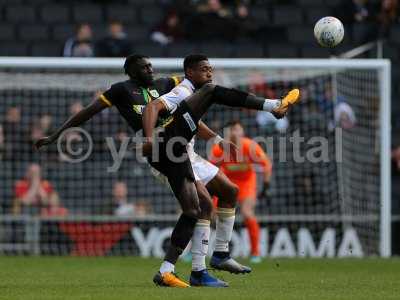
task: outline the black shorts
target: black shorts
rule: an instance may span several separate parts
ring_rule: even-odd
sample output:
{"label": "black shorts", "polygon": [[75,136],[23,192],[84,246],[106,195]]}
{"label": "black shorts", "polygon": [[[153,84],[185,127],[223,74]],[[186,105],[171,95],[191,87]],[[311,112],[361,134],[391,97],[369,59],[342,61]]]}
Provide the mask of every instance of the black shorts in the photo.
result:
{"label": "black shorts", "polygon": [[198,121],[194,116],[187,104],[184,100],[179,106],[173,115],[173,121],[164,127],[165,130],[158,132],[158,158],[157,155],[153,161],[153,157],[148,157],[149,164],[167,177],[175,196],[179,196],[184,179],[187,179],[194,182],[195,179],[190,160],[187,153],[186,147],[198,130]]}

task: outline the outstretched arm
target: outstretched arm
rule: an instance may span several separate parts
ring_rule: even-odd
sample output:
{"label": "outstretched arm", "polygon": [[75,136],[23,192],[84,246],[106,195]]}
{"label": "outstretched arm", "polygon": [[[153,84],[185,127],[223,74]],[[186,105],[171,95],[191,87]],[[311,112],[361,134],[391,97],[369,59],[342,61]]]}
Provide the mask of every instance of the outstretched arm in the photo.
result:
{"label": "outstretched arm", "polygon": [[44,137],[36,141],[35,145],[37,149],[41,148],[43,146],[48,145],[54,142],[60,136],[62,132],[69,128],[78,126],[82,124],[107,107],[109,106],[103,102],[96,99],[90,104],[80,111],[71,117],[60,127],[52,134],[50,136]]}
{"label": "outstretched arm", "polygon": [[205,124],[203,121],[199,121],[198,126],[198,131],[196,135],[201,139],[205,140],[216,139],[216,142],[222,140],[222,138]]}

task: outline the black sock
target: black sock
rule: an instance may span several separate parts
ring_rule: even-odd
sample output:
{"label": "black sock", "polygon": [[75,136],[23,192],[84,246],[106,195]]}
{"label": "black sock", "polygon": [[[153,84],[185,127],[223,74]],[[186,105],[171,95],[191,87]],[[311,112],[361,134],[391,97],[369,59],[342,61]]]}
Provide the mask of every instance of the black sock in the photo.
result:
{"label": "black sock", "polygon": [[266,99],[235,89],[231,89],[216,85],[213,94],[213,101],[216,103],[233,107],[238,107],[251,109],[262,110]]}
{"label": "black sock", "polygon": [[214,256],[221,259],[227,258],[231,255],[230,254],[229,252],[222,252],[216,251],[213,253],[213,257]]}
{"label": "black sock", "polygon": [[248,95],[249,94],[235,89],[226,88],[218,85],[216,85],[213,94],[213,99],[215,103],[221,104],[233,107],[243,107],[245,104],[246,99]]}
{"label": "black sock", "polygon": [[190,241],[192,237],[195,225],[197,223],[197,219],[193,217],[187,216],[182,214],[179,219],[175,226],[171,236],[171,244],[165,256],[165,260],[173,264],[176,264],[177,260],[184,250]]}

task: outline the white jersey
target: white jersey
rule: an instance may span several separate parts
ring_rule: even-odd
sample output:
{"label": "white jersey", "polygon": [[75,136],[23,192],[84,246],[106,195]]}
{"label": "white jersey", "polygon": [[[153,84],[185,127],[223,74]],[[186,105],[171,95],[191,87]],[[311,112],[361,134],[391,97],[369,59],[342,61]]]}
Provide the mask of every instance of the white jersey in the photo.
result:
{"label": "white jersey", "polygon": [[[182,82],[170,91],[169,93],[162,95],[159,99],[163,101],[164,104],[167,108],[169,112],[173,113],[177,108],[179,104],[194,93],[195,89],[193,85],[189,80],[185,78]],[[195,138],[193,137],[187,146],[187,152],[189,157],[192,162],[196,159],[197,154],[195,154],[194,150]]]}
{"label": "white jersey", "polygon": [[[196,181],[202,181],[205,185],[211,180],[215,177],[219,170],[217,167],[201,157],[194,150],[195,139],[194,136],[187,146],[187,151],[192,167],[195,177]],[[177,109],[178,105],[188,97],[194,93],[195,89],[193,85],[186,77],[183,81],[168,93],[163,95],[159,98],[164,104],[168,110],[172,113]],[[157,178],[160,177],[159,174],[155,174]]]}

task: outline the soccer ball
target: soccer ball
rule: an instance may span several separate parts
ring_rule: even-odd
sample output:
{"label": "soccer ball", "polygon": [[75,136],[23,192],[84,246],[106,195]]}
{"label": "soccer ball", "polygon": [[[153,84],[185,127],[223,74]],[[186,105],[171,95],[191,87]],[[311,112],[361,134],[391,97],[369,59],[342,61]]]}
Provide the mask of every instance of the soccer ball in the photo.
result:
{"label": "soccer ball", "polygon": [[332,48],[336,46],[343,40],[344,34],[344,28],[342,22],[338,19],[334,17],[329,16],[320,19],[315,25],[314,30],[314,35],[318,42],[321,46],[326,47]]}

